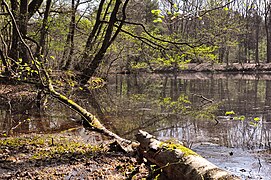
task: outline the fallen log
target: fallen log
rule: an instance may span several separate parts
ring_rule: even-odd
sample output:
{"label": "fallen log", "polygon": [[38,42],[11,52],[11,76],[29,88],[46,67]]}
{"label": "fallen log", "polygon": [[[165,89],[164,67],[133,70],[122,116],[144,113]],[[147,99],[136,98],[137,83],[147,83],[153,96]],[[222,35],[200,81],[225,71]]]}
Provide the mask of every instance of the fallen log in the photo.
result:
{"label": "fallen log", "polygon": [[202,157],[190,149],[180,144],[167,143],[159,141],[155,137],[144,131],[140,131],[136,136],[137,140],[140,144],[138,147],[138,151],[140,155],[141,155],[150,162],[156,165],[164,171],[168,179],[194,180],[211,179],[232,180],[236,180],[241,179],[234,175],[229,172],[218,167]]}

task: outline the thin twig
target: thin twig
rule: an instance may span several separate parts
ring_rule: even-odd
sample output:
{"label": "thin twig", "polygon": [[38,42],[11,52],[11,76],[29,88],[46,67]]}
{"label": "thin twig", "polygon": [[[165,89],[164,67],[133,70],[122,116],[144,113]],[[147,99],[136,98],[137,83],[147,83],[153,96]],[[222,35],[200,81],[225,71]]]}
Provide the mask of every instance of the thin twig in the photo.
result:
{"label": "thin twig", "polygon": [[260,163],[260,158],[258,158],[259,168],[258,173],[259,173],[262,166],[261,161]]}

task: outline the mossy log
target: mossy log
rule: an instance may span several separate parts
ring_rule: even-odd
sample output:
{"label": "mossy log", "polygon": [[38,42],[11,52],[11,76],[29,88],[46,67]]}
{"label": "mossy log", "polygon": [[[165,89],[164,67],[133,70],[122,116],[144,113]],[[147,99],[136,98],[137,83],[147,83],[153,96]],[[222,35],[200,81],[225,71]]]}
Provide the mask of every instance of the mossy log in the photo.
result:
{"label": "mossy log", "polygon": [[140,144],[138,148],[139,154],[145,158],[150,162],[156,165],[161,168],[166,175],[168,179],[181,180],[195,180],[210,179],[219,180],[217,179],[226,180],[236,180],[241,179],[234,175],[229,172],[218,167],[202,157],[190,149],[183,146],[184,145],[169,143],[165,143],[158,140],[153,136],[144,131],[140,131],[136,136],[137,140]]}

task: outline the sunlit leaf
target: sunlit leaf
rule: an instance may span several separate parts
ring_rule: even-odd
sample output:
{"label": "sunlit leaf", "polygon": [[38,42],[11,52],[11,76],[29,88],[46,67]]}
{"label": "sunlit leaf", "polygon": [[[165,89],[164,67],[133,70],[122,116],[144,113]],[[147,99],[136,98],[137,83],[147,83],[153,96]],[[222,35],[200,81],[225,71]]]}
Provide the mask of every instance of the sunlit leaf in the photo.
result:
{"label": "sunlit leaf", "polygon": [[243,115],[239,117],[239,120],[243,121],[244,119],[245,121],[245,115],[244,117]]}
{"label": "sunlit leaf", "polygon": [[155,16],[159,16],[159,15],[161,12],[161,10],[157,9],[155,10],[151,10],[151,13],[155,15]]}
{"label": "sunlit leaf", "polygon": [[228,111],[224,114],[227,116],[228,115],[234,115],[236,113],[233,111]]}
{"label": "sunlit leaf", "polygon": [[162,23],[162,19],[160,18],[155,19],[153,22],[156,23]]}
{"label": "sunlit leaf", "polygon": [[255,117],[254,120],[254,121],[258,121],[256,122],[260,121],[260,118],[259,117]]}

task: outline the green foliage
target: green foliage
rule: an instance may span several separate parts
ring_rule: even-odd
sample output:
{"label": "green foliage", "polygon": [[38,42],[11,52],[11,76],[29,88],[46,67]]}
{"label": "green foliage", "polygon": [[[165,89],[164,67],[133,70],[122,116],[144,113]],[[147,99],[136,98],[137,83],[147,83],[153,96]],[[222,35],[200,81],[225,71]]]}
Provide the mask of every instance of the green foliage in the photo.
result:
{"label": "green foliage", "polygon": [[163,56],[159,56],[150,60],[150,62],[154,68],[168,68],[173,67],[179,69],[184,69],[186,68],[188,63],[192,61],[201,62],[217,62],[218,58],[215,52],[217,50],[217,46],[213,46],[201,45],[201,46],[190,48],[192,47],[184,47],[182,48],[182,52],[181,54],[175,53],[170,53],[166,54]]}
{"label": "green foliage", "polygon": [[190,107],[191,102],[188,100],[188,96],[187,96],[183,94],[181,94],[176,101],[172,100],[172,98],[168,97],[164,98],[160,100],[159,104],[168,110],[170,110],[176,113],[183,113],[187,111]]}
{"label": "green foliage", "polygon": [[133,94],[130,98],[132,99],[130,100],[137,101],[141,101],[141,102],[146,100],[147,98],[148,97],[144,94]]}
{"label": "green foliage", "polygon": [[215,52],[218,48],[218,46],[211,46],[203,45],[198,47],[192,48],[191,48],[186,52],[187,56],[191,56],[192,59],[199,59],[204,62],[217,62],[218,55],[216,54],[215,53]]}
{"label": "green foliage", "polygon": [[186,59],[187,55],[188,54],[180,54],[182,55],[175,54],[171,55],[167,54],[166,57],[159,57],[150,61],[150,63],[152,63],[154,67],[168,67],[166,68],[173,67],[178,68],[185,69],[186,65],[187,64],[191,61],[190,59]]}
{"label": "green foliage", "polygon": [[252,122],[251,120],[249,123],[249,124],[254,127],[258,127],[259,123],[260,123],[261,119],[260,117],[254,117]]}
{"label": "green foliage", "polygon": [[257,122],[261,121],[260,120],[260,118],[259,117],[255,117],[253,120]]}
{"label": "green foliage", "polygon": [[227,116],[230,115],[234,115],[236,113],[233,111],[229,111],[225,112],[226,117]]}
{"label": "green foliage", "polygon": [[131,65],[132,68],[135,69],[144,69],[148,68],[148,64],[145,62],[139,62],[135,63],[137,62],[132,62]]}
{"label": "green foliage", "polygon": [[161,23],[164,21],[161,19],[164,19],[164,16],[162,15],[161,14],[162,11],[159,9],[155,9],[157,10],[151,10],[151,12],[156,18],[156,19],[152,21],[155,23]]}
{"label": "green foliage", "polygon": [[[246,118],[244,115],[239,116],[237,115],[236,114],[234,111],[228,111],[224,114],[227,116],[233,116],[232,120],[233,119],[234,120],[245,121],[247,119],[249,120],[249,118]],[[253,119],[249,121],[248,120],[248,124],[254,127],[257,127],[259,123],[261,120],[261,118],[259,117],[254,117]]]}
{"label": "green foliage", "polygon": [[257,123],[250,121],[249,124],[250,125],[254,127],[257,127],[259,125]]}
{"label": "green foliage", "polygon": [[[30,65],[26,63],[22,64],[22,61],[21,57],[18,61],[17,63],[16,61],[17,66],[18,66],[16,71],[18,72],[18,76],[17,79],[20,80],[26,80],[30,77],[32,77],[38,74],[39,73],[38,70],[34,69],[32,65],[31,67]],[[32,61],[31,64],[34,64],[34,61]]]}
{"label": "green foliage", "polygon": [[105,84],[105,80],[101,78],[97,77],[94,77],[89,80],[91,81],[88,81],[88,88],[91,89],[95,89],[103,87]]}
{"label": "green foliage", "polygon": [[198,119],[209,120],[214,120],[216,118],[215,113],[217,111],[218,107],[219,104],[215,103],[213,104],[207,105],[202,107],[197,110],[195,110],[190,114],[192,115]]}
{"label": "green foliage", "polygon": [[239,120],[244,121],[245,120],[245,116],[243,115],[239,116],[234,117],[234,120]]}

